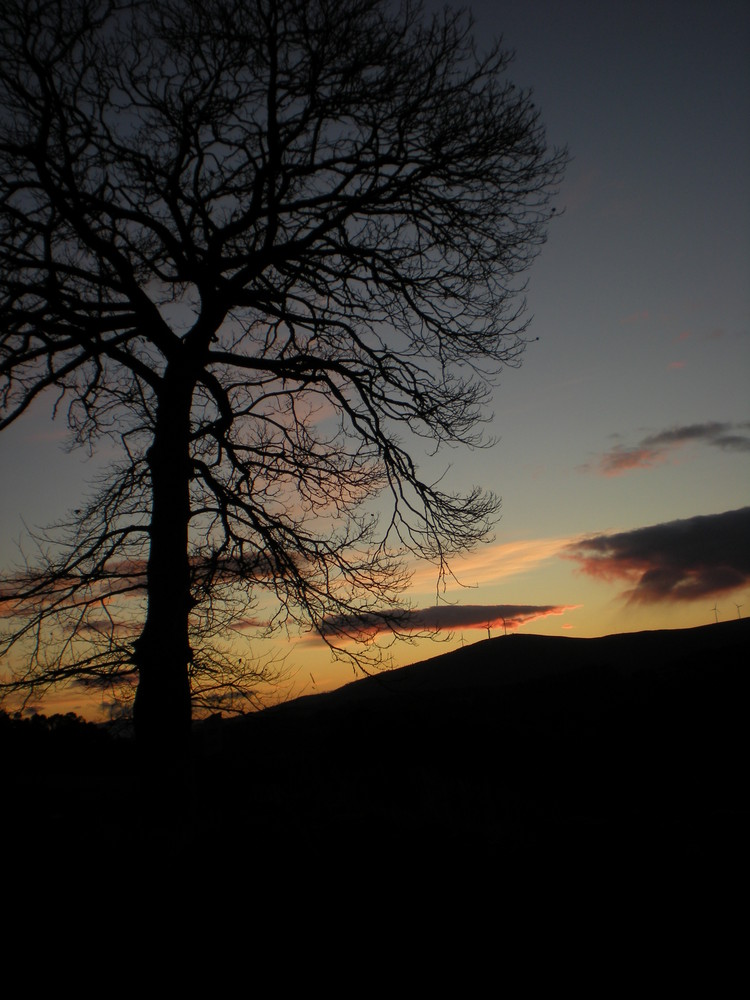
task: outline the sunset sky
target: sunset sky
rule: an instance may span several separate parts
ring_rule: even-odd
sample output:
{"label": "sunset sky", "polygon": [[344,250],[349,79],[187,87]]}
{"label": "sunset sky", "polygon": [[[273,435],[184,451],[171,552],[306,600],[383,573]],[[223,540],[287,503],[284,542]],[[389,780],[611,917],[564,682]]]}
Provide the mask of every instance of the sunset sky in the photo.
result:
{"label": "sunset sky", "polygon": [[[442,628],[446,644],[394,645],[393,664],[412,662],[485,637],[517,624],[526,632],[590,636],[648,628],[693,626],[750,615],[750,64],[750,7],[742,0],[609,1],[484,0],[473,4],[479,48],[499,34],[517,54],[510,76],[517,86],[532,87],[552,144],[568,146],[571,158],[547,244],[531,271],[527,294],[531,342],[520,369],[507,371],[495,396],[491,432],[500,440],[491,451],[451,454],[447,482],[459,489],[476,482],[504,498],[495,540],[454,566],[460,582],[441,596],[452,606],[435,613],[436,571],[417,565],[411,591],[415,625]],[[41,405],[24,421],[0,435],[2,562],[9,566],[24,525],[48,523],[79,502],[86,478],[106,459],[66,453],[63,421],[49,421],[50,404]],[[351,671],[309,641],[286,643],[301,688],[320,690],[352,679]]]}

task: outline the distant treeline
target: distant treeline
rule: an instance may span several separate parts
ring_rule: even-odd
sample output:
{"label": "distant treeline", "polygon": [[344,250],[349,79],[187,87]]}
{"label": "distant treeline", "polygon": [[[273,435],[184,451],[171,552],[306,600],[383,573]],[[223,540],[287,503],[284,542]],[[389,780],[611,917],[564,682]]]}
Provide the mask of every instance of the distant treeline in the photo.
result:
{"label": "distant treeline", "polygon": [[24,716],[19,712],[9,713],[0,709],[0,752],[3,760],[17,772],[42,764],[47,768],[58,770],[84,760],[90,765],[97,760],[102,762],[110,756],[115,741],[107,728],[88,721],[73,712]]}

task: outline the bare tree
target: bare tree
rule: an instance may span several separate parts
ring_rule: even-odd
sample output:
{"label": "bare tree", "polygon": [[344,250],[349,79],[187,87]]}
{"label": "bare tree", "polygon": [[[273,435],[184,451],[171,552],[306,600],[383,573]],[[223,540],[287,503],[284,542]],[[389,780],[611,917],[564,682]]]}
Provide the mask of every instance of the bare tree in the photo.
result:
{"label": "bare tree", "polygon": [[219,643],[233,625],[245,627],[257,606],[259,626],[312,626],[337,650],[341,639],[329,625],[362,614],[391,616],[406,582],[405,557],[430,558],[443,574],[451,557],[486,538],[499,502],[477,488],[456,496],[419,474],[413,442],[479,447],[483,408],[497,372],[518,363],[524,344],[522,276],[541,245],[566,154],[548,148],[531,97],[506,81],[507,52],[476,53],[467,15],[446,11],[428,20],[417,5],[376,0],[166,0],[157,4],[111,0],[8,0],[0,6],[0,428],[14,423],[45,393],[65,412],[74,442],[93,449],[103,436],[120,442],[123,455],[86,507],[40,543],[39,560],[3,583],[7,657],[27,656],[9,684],[112,683],[137,672],[136,725],[140,735],[164,745],[183,741],[191,719],[191,685],[245,691],[247,679]]}

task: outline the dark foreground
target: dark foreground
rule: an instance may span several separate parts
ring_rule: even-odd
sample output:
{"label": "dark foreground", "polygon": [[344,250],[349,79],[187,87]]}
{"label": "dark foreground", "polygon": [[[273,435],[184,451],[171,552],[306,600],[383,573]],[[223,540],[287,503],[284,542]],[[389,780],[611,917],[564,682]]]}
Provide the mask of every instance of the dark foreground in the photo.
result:
{"label": "dark foreground", "polygon": [[145,799],[131,741],[113,740],[96,727],[68,722],[55,733],[4,722],[0,729],[8,810],[2,836],[9,856],[87,845],[114,852],[163,843],[193,851],[221,843],[237,851],[289,848],[297,857],[316,850],[418,851],[463,844],[498,857],[568,866],[701,870],[734,879],[746,870],[748,834],[747,739],[750,619],[688,630],[628,634],[588,640],[519,635],[488,640],[387,675],[354,683],[334,693],[306,698],[239,720],[213,720],[196,728],[190,772],[185,781],[171,779]]}

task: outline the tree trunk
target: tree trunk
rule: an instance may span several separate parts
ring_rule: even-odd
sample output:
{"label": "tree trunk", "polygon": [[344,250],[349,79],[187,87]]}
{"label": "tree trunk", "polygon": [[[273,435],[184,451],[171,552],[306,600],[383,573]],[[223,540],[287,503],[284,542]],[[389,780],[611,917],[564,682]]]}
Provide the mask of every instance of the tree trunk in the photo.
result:
{"label": "tree trunk", "polygon": [[140,672],[134,710],[136,738],[147,766],[173,763],[179,766],[186,756],[191,728],[191,700],[188,671],[192,655],[189,639],[188,623],[191,601],[188,544],[190,470],[189,439],[192,384],[185,378],[170,377],[169,369],[165,375],[165,388],[160,395],[153,443],[147,456],[151,474],[152,503],[147,581],[148,608],[143,631],[136,644],[135,664]]}

